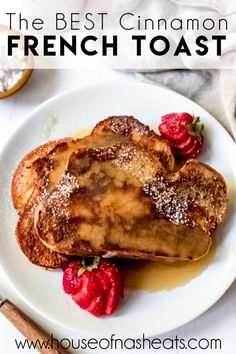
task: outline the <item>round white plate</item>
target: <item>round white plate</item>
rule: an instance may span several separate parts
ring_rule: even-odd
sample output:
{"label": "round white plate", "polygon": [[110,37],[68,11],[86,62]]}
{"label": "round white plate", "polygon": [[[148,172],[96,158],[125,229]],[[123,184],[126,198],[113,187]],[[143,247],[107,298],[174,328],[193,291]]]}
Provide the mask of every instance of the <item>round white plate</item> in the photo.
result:
{"label": "round white plate", "polygon": [[98,336],[108,336],[114,333],[122,337],[139,337],[144,331],[146,336],[157,335],[176,328],[195,318],[205,311],[219,299],[235,279],[236,271],[236,220],[235,205],[232,201],[232,187],[231,189],[231,202],[229,207],[227,219],[220,228],[221,232],[221,241],[214,259],[205,271],[185,285],[176,288],[172,290],[152,293],[142,292],[127,292],[123,306],[111,317],[98,319],[79,309],[74,303],[71,298],[63,293],[61,281],[62,275],[61,271],[54,272],[46,271],[31,264],[19,249],[14,236],[14,230],[17,220],[17,216],[11,202],[10,187],[12,174],[18,163],[25,154],[40,144],[44,143],[48,140],[43,137],[46,124],[52,115],[57,116],[57,123],[52,129],[50,140],[71,135],[80,129],[92,127],[100,120],[110,115],[133,115],[153,128],[157,127],[161,115],[175,111],[179,112],[186,111],[201,116],[205,126],[206,145],[200,159],[209,164],[223,174],[231,187],[236,185],[236,148],[234,142],[225,130],[212,116],[199,106],[182,96],[168,90],[156,86],[141,84],[132,84],[125,82],[121,84],[110,84],[88,87],[75,91],[64,93],[46,102],[33,111],[27,119],[9,140],[0,156],[1,165],[0,180],[0,227],[1,231],[0,242],[0,259],[1,265],[16,291],[28,305],[50,320],[70,329],[89,333]]}

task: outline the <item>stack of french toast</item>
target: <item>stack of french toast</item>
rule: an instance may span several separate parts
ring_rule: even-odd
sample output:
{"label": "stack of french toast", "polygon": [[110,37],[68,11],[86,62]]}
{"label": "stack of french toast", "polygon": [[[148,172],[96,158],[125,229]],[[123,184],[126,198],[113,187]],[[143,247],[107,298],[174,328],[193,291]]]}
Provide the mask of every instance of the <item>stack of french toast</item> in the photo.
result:
{"label": "stack of french toast", "polygon": [[211,247],[213,233],[225,215],[228,200],[226,182],[219,173],[207,165],[195,160],[189,160],[178,170],[174,172],[174,157],[168,144],[150,128],[131,116],[111,116],[97,124],[89,135],[81,139],[66,138],[51,142],[39,147],[25,156],[16,169],[12,182],[12,199],[19,216],[16,232],[17,240],[22,251],[32,263],[50,269],[64,268],[72,258],[80,256],[86,257],[99,256],[110,258],[127,258],[158,261],[162,260],[173,261],[179,260],[194,261],[204,257]]}

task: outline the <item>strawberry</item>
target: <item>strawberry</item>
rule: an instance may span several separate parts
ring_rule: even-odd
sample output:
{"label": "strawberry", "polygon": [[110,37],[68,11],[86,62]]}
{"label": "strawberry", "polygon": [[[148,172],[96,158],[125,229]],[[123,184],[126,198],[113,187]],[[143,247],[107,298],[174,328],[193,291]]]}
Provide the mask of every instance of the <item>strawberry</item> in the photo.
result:
{"label": "strawberry", "polygon": [[183,142],[179,143],[175,143],[171,141],[170,143],[169,143],[172,148],[180,149],[183,150],[181,149],[186,149],[190,147],[191,147],[195,140],[196,139],[192,136],[188,136]]}
{"label": "strawberry", "polygon": [[109,315],[113,313],[117,306],[119,301],[119,297],[117,295],[119,293],[120,297],[124,297],[124,278],[118,268],[114,266],[114,263],[111,267],[108,262],[104,262],[101,266],[102,269],[108,277],[112,285],[108,292],[107,303],[106,310],[106,314]]}
{"label": "strawberry", "polygon": [[83,309],[87,309],[88,307],[94,299],[94,295],[95,293],[97,297],[98,296],[102,293],[102,288],[96,276],[95,272],[91,272],[87,271],[83,276],[76,278],[81,278],[82,280],[82,285],[80,289],[72,296],[73,300]]}
{"label": "strawberry", "polygon": [[120,300],[124,295],[124,275],[115,264],[108,261],[102,260],[100,262],[100,257],[95,257],[91,265],[86,265],[85,260],[70,263],[63,273],[63,287],[65,292],[72,295],[72,298],[80,308],[86,310],[95,316],[98,317],[112,314],[116,309]]}
{"label": "strawberry", "polygon": [[189,153],[188,159],[193,159],[200,154],[202,150],[202,146],[201,144],[197,144],[197,145],[194,150],[190,155]]}
{"label": "strawberry", "polygon": [[173,151],[175,155],[182,156],[187,156],[192,154],[196,149],[199,145],[198,146],[198,141],[196,140],[194,140],[192,144],[188,146],[186,147],[188,148],[178,149],[180,148],[174,149],[171,150]]}
{"label": "strawberry", "polygon": [[188,132],[185,127],[185,125],[180,124],[178,127],[176,124],[168,123],[161,123],[159,126],[159,130],[162,136],[168,140],[169,141],[178,144],[184,141],[185,141],[186,138],[188,138]]}
{"label": "strawberry", "polygon": [[167,114],[163,116],[162,117],[162,121],[163,123],[167,123],[167,122],[172,120],[174,117],[175,119],[176,113],[170,113],[168,114]]}
{"label": "strawberry", "polygon": [[88,313],[89,312],[93,315],[97,317],[100,317],[106,314],[106,299],[105,294],[103,294],[96,297],[95,298],[90,304],[90,305],[87,309]]}
{"label": "strawberry", "polygon": [[177,114],[178,116],[178,121],[184,124],[185,123],[192,123],[193,116],[188,113],[184,112],[182,113],[170,113],[164,116],[162,116],[162,122],[165,123],[174,123],[176,119]]}
{"label": "strawberry", "polygon": [[70,263],[65,270],[63,276],[63,288],[65,293],[74,295],[81,286],[82,282],[80,277],[77,277],[77,274],[79,270],[81,267],[81,262],[79,261],[74,261]]}
{"label": "strawberry", "polygon": [[203,125],[200,121],[200,117],[195,117],[185,112],[183,113],[171,113],[166,115],[161,118],[161,123],[158,127],[161,135],[165,138],[172,149],[173,154],[178,157],[181,157],[187,159],[196,157],[201,152],[203,145],[204,139],[202,133],[203,129]]}

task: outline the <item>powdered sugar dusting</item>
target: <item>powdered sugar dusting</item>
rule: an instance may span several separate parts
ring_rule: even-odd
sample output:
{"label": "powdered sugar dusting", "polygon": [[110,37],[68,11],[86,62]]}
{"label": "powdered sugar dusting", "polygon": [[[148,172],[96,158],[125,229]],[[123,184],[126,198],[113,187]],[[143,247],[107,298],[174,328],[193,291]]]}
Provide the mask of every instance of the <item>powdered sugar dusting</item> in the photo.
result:
{"label": "powdered sugar dusting", "polygon": [[74,191],[79,189],[80,187],[78,182],[75,176],[71,174],[67,173],[66,175],[61,178],[53,191],[49,196],[47,202],[47,203],[50,208],[52,212],[53,216],[57,217],[59,215],[63,213],[67,213],[65,206],[68,205],[70,197],[74,192]]}
{"label": "powdered sugar dusting", "polygon": [[146,194],[152,197],[153,201],[154,200],[157,212],[163,217],[179,225],[184,224],[193,227],[197,226],[196,220],[191,217],[191,212],[193,208],[197,206],[197,201],[192,198],[190,194],[180,194],[178,190],[175,187],[175,185],[167,185],[164,180],[164,176],[160,176],[151,184],[146,184],[143,189]]}
{"label": "powdered sugar dusting", "polygon": [[74,191],[80,187],[78,182],[75,176],[68,173],[67,173],[64,178],[61,179],[58,184],[57,189],[61,196],[66,199],[70,197],[70,196]]}

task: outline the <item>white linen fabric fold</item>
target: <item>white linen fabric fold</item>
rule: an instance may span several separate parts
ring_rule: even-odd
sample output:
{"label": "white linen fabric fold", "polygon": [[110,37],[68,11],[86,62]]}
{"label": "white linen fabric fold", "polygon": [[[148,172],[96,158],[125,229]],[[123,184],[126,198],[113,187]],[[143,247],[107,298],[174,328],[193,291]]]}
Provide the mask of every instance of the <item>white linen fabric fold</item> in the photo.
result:
{"label": "white linen fabric fold", "polygon": [[170,0],[178,5],[179,5],[191,7],[202,8],[200,7],[210,9],[217,12],[221,15],[226,16],[233,14],[236,10],[236,4],[235,0]]}
{"label": "white linen fabric fold", "polygon": [[135,75],[142,81],[147,82],[167,87],[191,99],[203,107],[213,115],[227,130],[236,141],[236,70],[170,70],[168,71],[161,71],[138,74]]}
{"label": "white linen fabric fold", "polygon": [[[147,72],[136,75],[142,80],[167,87],[188,97],[202,106],[216,117],[236,140],[236,70],[206,70],[203,65],[203,70],[152,70],[152,72]],[[144,16],[170,19],[177,16],[184,19],[189,18],[198,18],[199,20],[207,18],[212,18],[217,22],[218,17],[229,15],[230,25],[227,46],[225,49],[225,54],[229,55],[230,51],[235,58],[236,14],[236,0],[118,0],[110,0],[109,3],[103,0],[98,0],[94,1],[88,0],[85,6],[86,11],[90,9],[109,12],[109,9],[113,9],[114,18],[129,8],[129,11]],[[185,31],[186,40],[191,42],[191,37],[195,35],[190,31]],[[145,68],[151,68],[151,58],[146,58]],[[190,68],[188,58],[184,64],[185,68]],[[158,65],[154,67],[157,69]]]}

